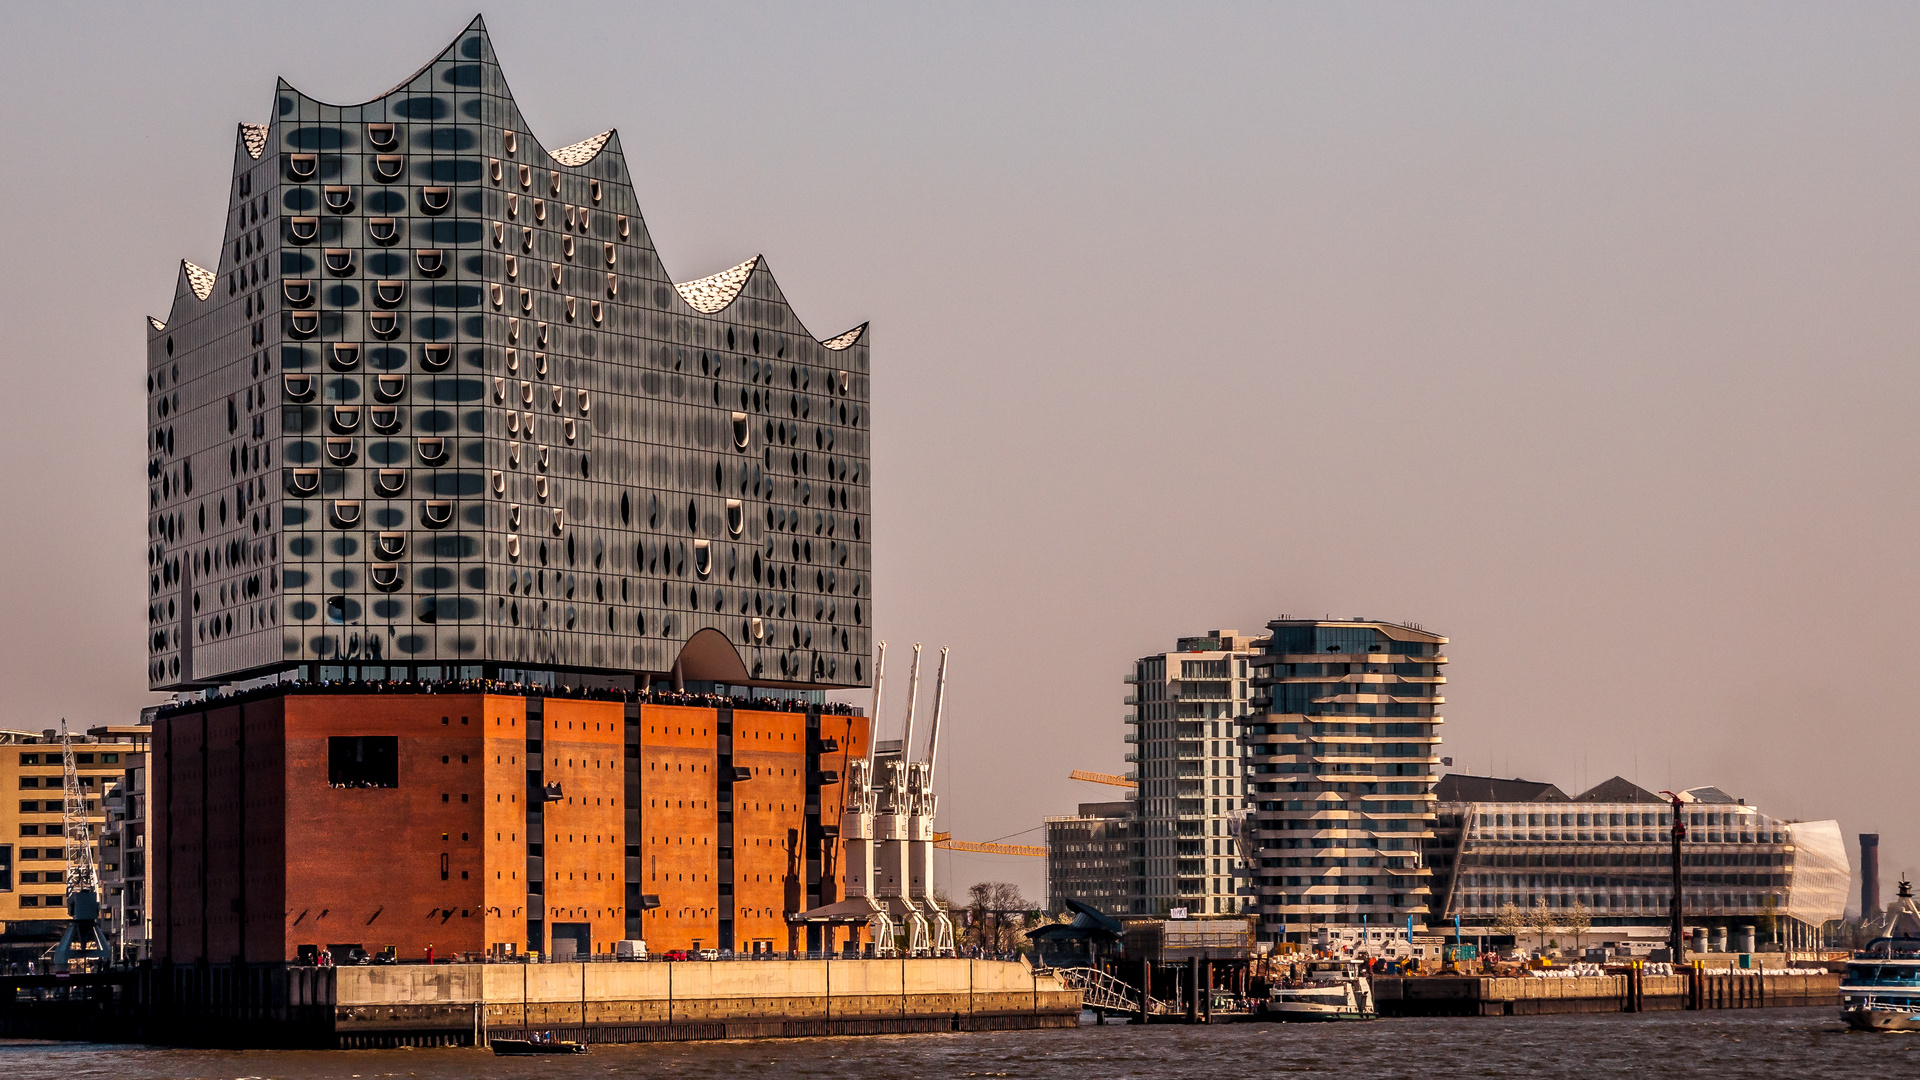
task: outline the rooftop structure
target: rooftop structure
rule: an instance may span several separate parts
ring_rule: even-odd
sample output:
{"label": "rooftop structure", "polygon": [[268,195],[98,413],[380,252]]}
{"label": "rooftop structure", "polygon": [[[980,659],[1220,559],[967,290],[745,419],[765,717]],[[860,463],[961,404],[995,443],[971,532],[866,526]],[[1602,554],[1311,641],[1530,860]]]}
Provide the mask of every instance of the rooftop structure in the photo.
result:
{"label": "rooftop structure", "polygon": [[177,690],[302,673],[308,678],[475,678],[624,685],[660,678],[806,690],[867,685],[872,625],[868,341],[864,325],[820,340],[803,326],[760,256],[690,282],[670,278],[649,238],[616,131],[548,150],[513,101],[484,25],[477,19],[438,56],[386,94],[356,105],[331,105],[280,82],[264,123],[238,125],[224,234],[216,258],[180,264],[170,310],[147,322],[149,686]]}

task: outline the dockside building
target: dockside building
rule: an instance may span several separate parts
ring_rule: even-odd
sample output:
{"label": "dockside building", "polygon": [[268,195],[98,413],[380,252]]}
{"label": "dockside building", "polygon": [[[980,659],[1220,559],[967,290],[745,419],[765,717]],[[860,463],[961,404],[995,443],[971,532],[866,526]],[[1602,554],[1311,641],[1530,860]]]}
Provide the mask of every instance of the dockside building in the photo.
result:
{"label": "dockside building", "polygon": [[[1524,911],[1541,904],[1562,918],[1576,908],[1585,908],[1595,929],[1640,930],[1627,936],[1664,939],[1671,921],[1673,812],[1669,800],[1616,776],[1570,799],[1552,784],[1453,774],[1442,777],[1436,788],[1436,824],[1426,853],[1434,874],[1435,907],[1442,921],[1487,932],[1508,903]],[[1763,944],[1770,930],[1785,944],[1815,941],[1821,924],[1844,913],[1850,877],[1845,845],[1836,821],[1785,821],[1712,787],[1697,787],[1681,793],[1688,832],[1682,844],[1682,887],[1686,925],[1709,930],[1723,941],[1759,927]]]}
{"label": "dockside building", "polygon": [[604,951],[613,939],[644,936],[653,947],[788,948],[785,916],[838,898],[838,761],[864,750],[867,719],[824,706],[823,691],[870,685],[872,640],[868,337],[864,325],[823,340],[806,330],[760,257],[701,278],[673,281],[651,242],[615,131],[549,150],[512,100],[485,27],[476,19],[445,51],[388,93],[357,105],[330,105],[281,82],[264,123],[239,125],[219,256],[179,266],[171,309],[147,320],[149,685],[184,699],[156,717],[149,789],[155,956],[171,962],[285,961],[305,946],[362,945],[371,952]]}

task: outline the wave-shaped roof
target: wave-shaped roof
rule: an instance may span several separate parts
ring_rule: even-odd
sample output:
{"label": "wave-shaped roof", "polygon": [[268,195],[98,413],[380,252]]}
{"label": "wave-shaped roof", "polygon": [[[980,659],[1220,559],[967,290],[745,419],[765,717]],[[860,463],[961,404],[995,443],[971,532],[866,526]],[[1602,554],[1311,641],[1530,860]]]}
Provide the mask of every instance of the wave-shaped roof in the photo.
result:
{"label": "wave-shaped roof", "polygon": [[675,284],[675,288],[686,302],[696,310],[708,314],[717,313],[730,305],[742,289],[761,260],[761,256],[756,256],[738,265],[710,276]]}

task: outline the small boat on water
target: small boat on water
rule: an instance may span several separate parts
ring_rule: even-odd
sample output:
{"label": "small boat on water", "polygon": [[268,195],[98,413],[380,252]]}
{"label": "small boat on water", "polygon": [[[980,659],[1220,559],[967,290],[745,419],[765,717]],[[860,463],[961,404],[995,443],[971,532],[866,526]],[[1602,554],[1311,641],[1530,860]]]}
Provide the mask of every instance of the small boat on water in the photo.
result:
{"label": "small boat on water", "polygon": [[490,1043],[496,1056],[519,1056],[557,1054],[584,1054],[588,1050],[584,1043],[555,1039],[549,1033],[526,1039],[492,1039]]}
{"label": "small boat on water", "polygon": [[1900,880],[1895,906],[1889,911],[1884,934],[1851,957],[1841,984],[1842,1018],[1856,1029],[1872,1031],[1920,1031],[1920,905],[1916,905],[1910,881]]}
{"label": "small boat on water", "polygon": [[1341,964],[1310,971],[1304,981],[1288,986],[1273,987],[1267,1001],[1263,1003],[1262,1014],[1265,1019],[1292,1022],[1317,1022],[1371,1020],[1377,1018],[1369,980],[1359,964]]}

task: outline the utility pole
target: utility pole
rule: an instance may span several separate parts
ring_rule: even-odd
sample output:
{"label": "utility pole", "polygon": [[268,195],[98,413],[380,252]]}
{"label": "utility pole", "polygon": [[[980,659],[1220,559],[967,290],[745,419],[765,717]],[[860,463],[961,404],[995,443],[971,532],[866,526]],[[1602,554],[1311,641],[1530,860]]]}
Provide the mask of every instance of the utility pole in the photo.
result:
{"label": "utility pole", "polygon": [[1671,801],[1673,821],[1671,831],[1671,889],[1670,916],[1671,920],[1669,940],[1670,962],[1677,966],[1683,962],[1684,954],[1682,946],[1684,909],[1683,903],[1682,843],[1686,835],[1686,826],[1681,797],[1670,791],[1662,791]]}

